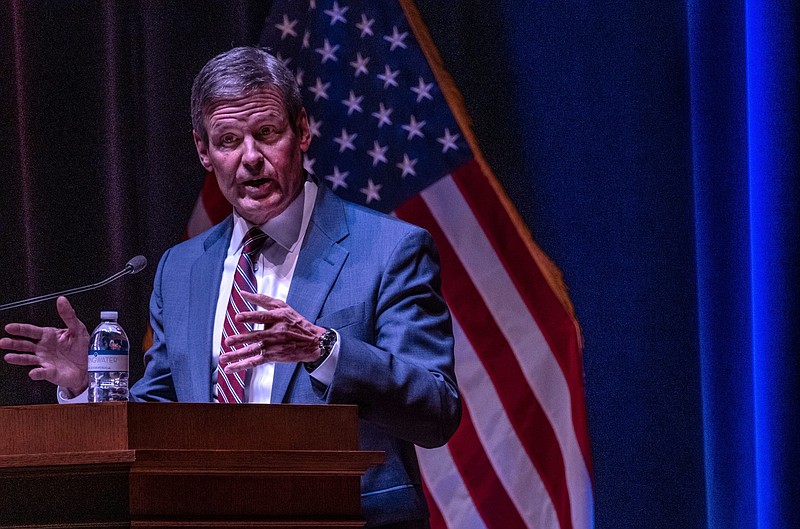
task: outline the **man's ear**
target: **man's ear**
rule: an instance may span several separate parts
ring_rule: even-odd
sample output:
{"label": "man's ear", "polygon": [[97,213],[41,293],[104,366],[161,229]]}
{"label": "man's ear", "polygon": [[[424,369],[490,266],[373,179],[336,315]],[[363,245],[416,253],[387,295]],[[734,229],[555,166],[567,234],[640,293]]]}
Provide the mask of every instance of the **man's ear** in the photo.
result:
{"label": "man's ear", "polygon": [[301,108],[301,110],[296,121],[296,130],[298,137],[301,151],[305,153],[309,148],[311,140],[311,134],[306,111],[305,108]]}
{"label": "man's ear", "polygon": [[207,142],[202,139],[195,129],[193,131],[193,137],[194,141],[200,161],[203,167],[208,171],[213,171],[212,166],[209,155]]}

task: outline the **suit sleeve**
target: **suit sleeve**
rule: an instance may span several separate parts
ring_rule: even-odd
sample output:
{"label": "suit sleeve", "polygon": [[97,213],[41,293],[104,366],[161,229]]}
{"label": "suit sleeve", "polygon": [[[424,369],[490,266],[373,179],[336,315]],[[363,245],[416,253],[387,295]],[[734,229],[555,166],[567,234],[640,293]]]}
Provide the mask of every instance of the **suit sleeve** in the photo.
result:
{"label": "suit sleeve", "polygon": [[455,377],[452,326],[449,312],[441,294],[438,256],[429,233],[416,228],[401,239],[387,260],[379,284],[374,319],[374,341],[370,343],[352,338],[342,331],[340,352],[333,381],[325,393],[326,403],[357,404],[361,418],[392,435],[424,447],[442,446],[452,436],[461,420],[461,404]]}
{"label": "suit sleeve", "polygon": [[150,302],[150,324],[153,331],[153,344],[144,355],[145,371],[144,376],[132,386],[130,392],[132,400],[147,401],[177,402],[177,398],[168,361],[167,344],[164,336],[163,323],[163,309],[162,286],[164,267],[170,251],[167,251],[160,260],[156,274]]}

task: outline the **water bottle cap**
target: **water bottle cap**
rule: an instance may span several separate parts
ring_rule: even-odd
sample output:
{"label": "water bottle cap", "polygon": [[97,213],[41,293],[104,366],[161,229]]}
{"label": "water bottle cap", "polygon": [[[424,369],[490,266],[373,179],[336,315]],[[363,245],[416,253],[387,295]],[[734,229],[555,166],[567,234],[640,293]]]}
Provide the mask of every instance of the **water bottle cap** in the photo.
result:
{"label": "water bottle cap", "polygon": [[117,321],[118,317],[118,312],[116,311],[103,311],[100,313],[100,317],[101,321]]}

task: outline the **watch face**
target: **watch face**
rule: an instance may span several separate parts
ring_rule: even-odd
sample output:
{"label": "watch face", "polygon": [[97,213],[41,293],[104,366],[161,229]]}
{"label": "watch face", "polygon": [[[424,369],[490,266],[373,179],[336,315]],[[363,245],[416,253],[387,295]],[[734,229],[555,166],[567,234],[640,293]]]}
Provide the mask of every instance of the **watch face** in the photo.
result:
{"label": "watch face", "polygon": [[325,349],[326,353],[329,353],[336,341],[336,334],[333,330],[329,329],[322,337],[322,347]]}

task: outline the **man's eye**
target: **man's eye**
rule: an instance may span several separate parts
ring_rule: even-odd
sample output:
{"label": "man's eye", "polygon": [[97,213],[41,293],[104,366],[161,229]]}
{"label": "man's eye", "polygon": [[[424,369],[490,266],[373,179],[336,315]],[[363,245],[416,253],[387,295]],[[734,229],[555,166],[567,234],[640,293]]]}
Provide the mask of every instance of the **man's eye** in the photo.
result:
{"label": "man's eye", "polygon": [[231,134],[227,134],[221,137],[221,143],[224,145],[229,145],[235,143],[236,139],[237,138],[233,135]]}
{"label": "man's eye", "polygon": [[268,136],[274,133],[275,131],[276,130],[272,127],[264,127],[260,129],[260,134],[263,136]]}

